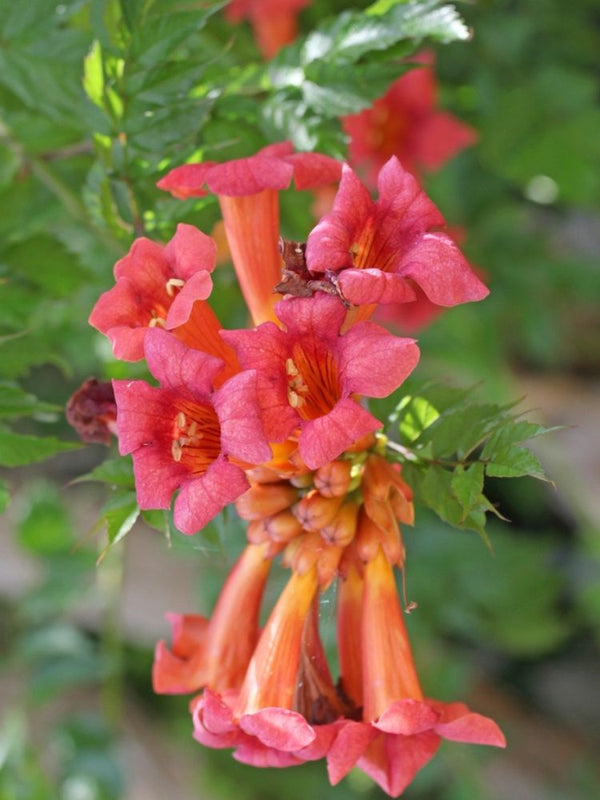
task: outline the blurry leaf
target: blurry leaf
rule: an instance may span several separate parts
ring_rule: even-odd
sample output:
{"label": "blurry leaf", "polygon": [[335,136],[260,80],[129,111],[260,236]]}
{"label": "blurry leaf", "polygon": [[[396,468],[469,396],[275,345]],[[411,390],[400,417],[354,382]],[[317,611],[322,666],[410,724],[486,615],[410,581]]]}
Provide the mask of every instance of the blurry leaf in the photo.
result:
{"label": "blurry leaf", "polygon": [[7,485],[4,481],[0,481],[0,513],[3,513],[7,507],[10,501],[10,496]]}
{"label": "blurry leaf", "polygon": [[8,186],[20,167],[20,160],[17,154],[7,147],[3,146],[0,150],[0,187]]}
{"label": "blurry leaf", "polygon": [[58,298],[72,296],[73,292],[90,280],[90,273],[78,263],[62,244],[55,239],[48,236],[33,236],[9,249],[5,253],[4,258],[13,275],[21,275],[29,281],[44,290],[45,296]]}
{"label": "blurry leaf", "polygon": [[58,453],[72,450],[80,449],[81,445],[77,443],[61,441],[53,437],[40,437],[15,433],[6,429],[0,428],[0,465],[10,467],[24,465],[29,463],[43,460]]}
{"label": "blurry leaf", "polygon": [[90,639],[81,632],[74,626],[63,622],[56,622],[39,629],[28,632],[22,639],[18,648],[18,655],[29,664],[41,663],[49,658],[75,656],[82,654],[91,655],[93,651]]}
{"label": "blurry leaf", "polygon": [[84,65],[83,86],[87,95],[94,104],[101,108],[104,108],[104,79],[102,55],[102,50],[99,42],[95,40],[84,60]]}
{"label": "blurry leaf", "polygon": [[65,551],[73,545],[73,533],[70,519],[66,509],[55,487],[50,484],[37,484],[30,488],[28,499],[27,512],[19,522],[17,532],[17,539],[20,546],[38,555],[50,555]]}
{"label": "blurry leaf", "polygon": [[6,382],[0,382],[0,418],[14,418],[24,416],[32,416],[36,414],[46,415],[53,414],[62,410],[61,406],[40,401],[33,395],[24,391],[17,384]]}
{"label": "blurry leaf", "polygon": [[[523,531],[513,532],[492,523],[491,537],[494,552],[477,546],[467,534],[448,536],[446,529],[423,511],[417,514],[417,529],[407,542],[411,558],[410,580],[411,596],[419,603],[419,611],[431,619],[436,629],[451,632],[483,646],[491,644],[514,656],[537,657],[552,651],[572,635],[572,621],[565,612],[562,601],[565,589],[565,577],[554,561],[557,543],[549,536],[538,532],[532,537]],[[436,581],[431,581],[431,574],[436,574]],[[452,603],[446,602],[451,595]]]}

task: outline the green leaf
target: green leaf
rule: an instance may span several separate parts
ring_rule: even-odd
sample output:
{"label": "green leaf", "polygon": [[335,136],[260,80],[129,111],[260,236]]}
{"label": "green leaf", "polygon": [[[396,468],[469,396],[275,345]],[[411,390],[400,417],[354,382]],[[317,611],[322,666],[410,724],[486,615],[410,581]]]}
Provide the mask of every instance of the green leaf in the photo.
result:
{"label": "green leaf", "polygon": [[465,517],[474,509],[481,506],[484,481],[484,466],[481,462],[477,462],[465,469],[461,466],[457,467],[452,477],[451,484],[451,489],[454,495],[462,506]]}
{"label": "green leaf", "polygon": [[425,429],[435,422],[439,415],[438,410],[426,398],[417,396],[413,397],[409,395],[404,398],[397,407],[391,418],[396,419],[399,415],[401,419],[399,428],[402,443],[411,443],[415,441]]}
{"label": "green leaf", "polygon": [[483,460],[490,459],[494,459],[494,453],[504,451],[512,445],[522,443],[536,437],[553,431],[560,430],[560,427],[547,428],[541,425],[523,420],[506,423],[489,437],[484,446],[481,456]]}
{"label": "green leaf", "polygon": [[441,519],[453,526],[462,529],[474,530],[485,539],[485,498],[481,497],[481,503],[473,505],[467,512],[455,495],[453,488],[453,473],[439,465],[431,465],[419,468],[408,463],[403,466],[403,476],[414,491],[416,502],[422,503],[433,510]]}
{"label": "green leaf", "polygon": [[377,10],[370,15],[357,11],[345,11],[336,18],[323,23],[305,39],[283,49],[267,67],[267,75],[271,85],[276,91],[285,90],[287,94],[296,95],[300,90],[304,106],[318,117],[333,117],[355,113],[383,94],[389,85],[407,69],[399,60],[414,51],[423,38],[430,37],[443,42],[468,38],[468,32],[454,8],[432,0],[395,5],[382,14]]}
{"label": "green leaf", "polygon": [[89,481],[100,481],[109,485],[129,489],[134,489],[134,481],[132,461],[130,456],[124,456],[111,459],[106,459],[100,464],[88,473],[75,479],[73,483]]}
{"label": "green leaf", "polygon": [[33,395],[24,391],[17,384],[6,382],[0,382],[0,418],[15,418],[24,416],[43,415],[53,415],[62,410],[60,406],[40,401]]}
{"label": "green leaf", "polygon": [[431,443],[434,453],[440,457],[448,458],[456,454],[459,459],[465,458],[489,436],[497,428],[501,425],[507,414],[507,409],[512,406],[501,407],[495,404],[466,404],[461,408],[454,408],[442,413],[431,425],[426,428],[416,441],[417,446],[425,445]]}
{"label": "green leaf", "polygon": [[70,519],[64,504],[61,499],[55,486],[48,483],[44,483],[34,486],[28,498],[27,512],[18,525],[18,541],[21,546],[38,555],[53,555],[69,549],[73,544],[74,538]]}
{"label": "green leaf", "polygon": [[139,516],[140,512],[134,491],[118,489],[105,505],[103,511],[102,519],[106,524],[108,539],[108,545],[102,552],[98,560],[100,562],[106,555],[110,548],[118,543],[129,533]]}
{"label": "green leaf", "polygon": [[19,466],[43,460],[59,453],[80,449],[81,445],[77,443],[61,441],[53,437],[40,437],[15,433],[6,429],[0,429],[0,465],[8,467]]}
{"label": "green leaf", "polygon": [[419,39],[430,38],[444,45],[455,41],[468,40],[471,36],[470,31],[453,5],[440,3],[436,0],[418,0],[414,2],[409,2],[397,5],[391,9],[384,17],[389,25],[400,27],[404,38]]}
{"label": "green leaf", "polygon": [[512,447],[495,453],[492,461],[486,464],[486,473],[489,477],[512,478],[524,476],[529,476],[537,478],[541,480],[547,480],[544,470],[539,460],[535,454],[529,450],[519,447]]}

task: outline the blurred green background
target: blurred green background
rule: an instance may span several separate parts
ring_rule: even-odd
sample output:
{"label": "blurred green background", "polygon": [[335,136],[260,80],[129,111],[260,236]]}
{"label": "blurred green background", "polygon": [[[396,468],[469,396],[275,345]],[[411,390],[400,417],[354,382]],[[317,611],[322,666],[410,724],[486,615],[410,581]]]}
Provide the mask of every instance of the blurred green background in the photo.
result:
{"label": "blurred green background", "polygon": [[[167,633],[164,611],[207,613],[244,537],[232,514],[190,540],[170,530],[168,514],[137,519],[128,468],[106,467],[105,482],[76,482],[108,455],[101,444],[78,448],[61,410],[73,390],[91,374],[104,379],[142,374],[142,367],[113,362],[107,343],[85,322],[96,299],[112,283],[112,266],[139,234],[166,241],[180,220],[210,231],[220,215],[214,198],[176,202],[154,188],[164,171],[196,153],[221,160],[291,135],[324,152],[343,157],[345,144],[338,121],[320,109],[294,110],[294,90],[269,86],[248,25],[230,26],[217,4],[135,0],[32,0],[24,5],[0,0],[0,426],[2,534],[0,541],[0,800],[96,800],[365,798],[385,797],[362,773],[353,773],[336,788],[328,787],[322,762],[284,771],[251,769],[235,763],[228,752],[207,751],[192,741],[186,698],[153,696],[150,683],[153,644]],[[473,39],[435,46],[441,106],[476,128],[480,141],[423,181],[450,224],[465,230],[464,250],[485,276],[492,292],[485,302],[451,310],[420,333],[420,377],[449,378],[460,386],[480,382],[480,394],[499,403],[522,396],[529,418],[567,427],[535,444],[553,483],[491,481],[487,492],[510,522],[489,524],[493,554],[471,533],[453,530],[419,508],[415,529],[407,531],[409,597],[420,606],[408,621],[423,685],[430,696],[463,700],[497,720],[508,736],[509,750],[499,753],[447,743],[404,794],[416,800],[587,800],[600,795],[597,755],[600,744],[599,644],[600,640],[600,381],[600,123],[599,92],[600,12],[596,0],[499,0],[458,5]],[[304,240],[312,224],[310,196],[290,192],[281,200],[284,234]],[[244,313],[229,270],[216,272],[218,311],[229,326],[244,324]],[[303,36],[329,16],[368,4],[320,0],[303,9],[299,21]],[[108,537],[118,543],[96,567]],[[365,105],[386,88],[365,88]],[[411,51],[392,50],[389,63]],[[325,603],[324,622],[334,614]]]}

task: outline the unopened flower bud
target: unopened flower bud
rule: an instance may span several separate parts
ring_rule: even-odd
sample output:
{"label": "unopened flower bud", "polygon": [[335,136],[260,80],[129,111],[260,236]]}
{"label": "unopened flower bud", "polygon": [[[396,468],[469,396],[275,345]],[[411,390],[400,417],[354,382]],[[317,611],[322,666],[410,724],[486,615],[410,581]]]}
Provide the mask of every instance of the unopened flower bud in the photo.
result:
{"label": "unopened flower bud", "polygon": [[264,520],[256,520],[248,523],[246,535],[249,542],[253,544],[261,544],[270,538],[265,526]]}
{"label": "unopened flower bud", "polygon": [[345,495],[350,484],[351,476],[351,462],[339,460],[330,462],[317,470],[314,476],[314,484],[320,494],[326,497],[336,497]]}
{"label": "unopened flower bud", "polygon": [[324,497],[318,492],[314,490],[299,500],[299,502],[294,506],[293,511],[303,528],[312,531],[318,531],[325,526],[332,522],[340,507],[342,499],[338,497],[332,498]]}
{"label": "unopened flower bud", "polygon": [[343,504],[330,524],[322,528],[320,533],[324,540],[329,544],[333,544],[344,547],[350,544],[356,533],[359,505],[351,500]]}
{"label": "unopened flower bud", "polygon": [[389,498],[389,503],[393,513],[397,520],[410,525],[414,524],[414,507],[411,499],[412,491],[409,497],[402,491],[394,487]]}
{"label": "unopened flower bud", "polygon": [[356,440],[353,444],[346,448],[346,452],[351,453],[355,452],[357,453],[370,448],[375,444],[376,439],[374,433],[368,433]]}
{"label": "unopened flower bud", "polygon": [[257,484],[253,486],[237,499],[235,503],[236,508],[241,518],[249,521],[262,519],[273,515],[289,507],[298,497],[298,491],[286,481],[274,484]]}
{"label": "unopened flower bud", "polygon": [[302,533],[303,529],[301,524],[296,517],[291,511],[287,509],[263,521],[268,537],[277,542],[288,542]]}
{"label": "unopened flower bud", "polygon": [[382,531],[373,521],[368,515],[363,507],[360,512],[356,532],[356,546],[359,557],[364,563],[368,563],[376,556],[381,544],[382,536]]}
{"label": "unopened flower bud", "polygon": [[329,545],[320,550],[317,562],[317,571],[320,588],[323,592],[327,590],[336,576],[338,567],[343,551],[343,546],[333,545]]}
{"label": "unopened flower bud", "polygon": [[290,482],[294,486],[298,488],[307,488],[311,486],[313,482],[313,474],[310,472],[306,472],[290,477]]}
{"label": "unopened flower bud", "polygon": [[283,557],[283,563],[299,575],[305,574],[317,561],[320,551],[324,546],[322,541],[318,533],[305,533],[305,534],[292,540],[285,549]]}

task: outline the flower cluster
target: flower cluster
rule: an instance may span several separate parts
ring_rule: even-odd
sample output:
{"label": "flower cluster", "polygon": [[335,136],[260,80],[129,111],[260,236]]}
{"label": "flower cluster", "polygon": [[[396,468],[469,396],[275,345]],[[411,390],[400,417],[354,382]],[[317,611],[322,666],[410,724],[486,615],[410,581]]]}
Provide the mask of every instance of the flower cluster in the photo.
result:
{"label": "flower cluster", "polygon": [[[189,164],[171,171],[158,185],[178,197],[199,196],[210,190],[219,196],[233,264],[253,322],[247,329],[225,330],[209,305],[216,248],[208,236],[184,224],[165,247],[141,238],[115,268],[115,286],[99,299],[89,321],[110,338],[116,356],[132,360],[145,358],[158,386],[141,381],[114,381],[120,453],[132,455],[140,508],[169,508],[175,493],[174,518],[179,530],[192,535],[231,502],[247,525],[247,544],[224,585],[211,618],[171,614],[172,643],[157,645],[153,676],[157,693],[200,693],[190,702],[195,738],[208,747],[233,748],[235,759],[258,766],[285,766],[325,758],[331,782],[338,783],[356,764],[392,796],[397,796],[435,752],[441,739],[504,746],[504,737],[494,722],[459,704],[426,699],[417,676],[396,587],[394,568],[404,569],[405,555],[400,526],[413,523],[412,494],[397,465],[387,461],[383,424],[366,408],[367,398],[382,398],[395,391],[416,366],[420,354],[414,340],[395,336],[369,318],[382,306],[414,302],[416,289],[443,307],[483,298],[488,293],[443,228],[443,217],[395,157],[380,169],[376,202],[349,167],[319,154],[294,153],[289,143],[278,143],[249,158],[220,164]],[[340,182],[333,208],[312,230],[306,244],[279,241],[278,193],[294,179],[298,190]],[[319,599],[334,583],[337,587],[337,632],[340,674],[334,682],[319,635]],[[291,572],[261,631],[259,624],[264,588],[275,557]]]}

